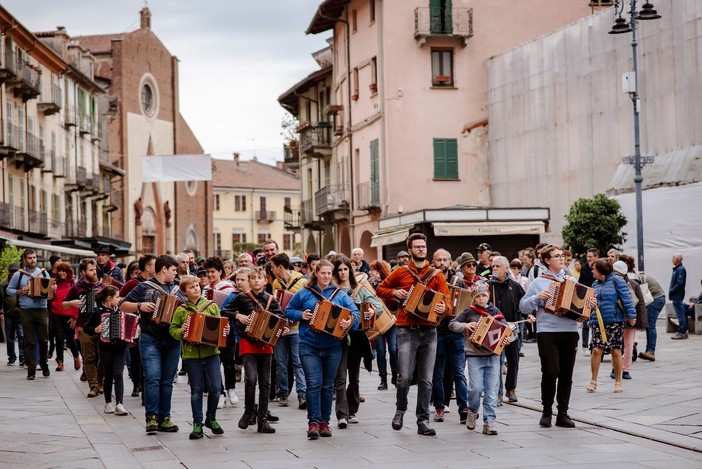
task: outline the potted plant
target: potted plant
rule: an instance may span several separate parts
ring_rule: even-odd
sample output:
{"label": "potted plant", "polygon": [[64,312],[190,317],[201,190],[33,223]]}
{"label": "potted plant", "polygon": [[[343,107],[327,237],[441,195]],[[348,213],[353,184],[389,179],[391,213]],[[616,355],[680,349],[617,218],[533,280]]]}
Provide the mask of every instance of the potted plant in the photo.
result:
{"label": "potted plant", "polygon": [[378,88],[377,83],[371,83],[369,86],[370,90],[373,92],[377,92]]}
{"label": "potted plant", "polygon": [[448,83],[451,81],[451,77],[449,76],[445,76],[439,75],[435,77],[434,80],[437,83]]}

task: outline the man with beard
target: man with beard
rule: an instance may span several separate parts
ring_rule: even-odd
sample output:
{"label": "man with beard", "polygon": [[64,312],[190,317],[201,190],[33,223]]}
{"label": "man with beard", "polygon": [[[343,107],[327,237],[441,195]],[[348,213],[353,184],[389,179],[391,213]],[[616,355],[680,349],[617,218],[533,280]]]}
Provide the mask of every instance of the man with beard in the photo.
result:
{"label": "man with beard", "polygon": [[28,285],[31,277],[42,276],[48,278],[49,274],[43,269],[38,269],[36,252],[32,249],[26,249],[21,257],[25,268],[14,273],[7,287],[7,295],[18,297],[18,303],[20,311],[20,315],[24,336],[25,359],[27,364],[28,380],[33,380],[36,374],[35,351],[35,341],[39,342],[40,364],[44,378],[50,376],[50,371],[48,365],[48,305],[47,298],[39,297],[28,297],[29,290]]}
{"label": "man with beard", "polygon": [[94,297],[104,286],[97,273],[97,264],[94,258],[81,259],[79,269],[81,278],[69,291],[61,305],[65,310],[74,307],[79,309],[78,318],[75,324],[70,324],[77,327],[79,332],[79,340],[83,357],[83,369],[90,388],[87,397],[91,398],[96,397],[102,391],[103,383],[103,372],[99,362],[98,348],[99,344],[99,335],[89,335],[83,330],[83,326],[89,321],[92,315],[97,314],[97,305]]}
{"label": "man with beard", "polygon": [[[416,411],[418,434],[430,436],[437,434],[429,425],[429,403],[431,395],[432,377],[436,353],[437,336],[435,324],[423,321],[415,316],[407,313],[403,308],[399,307],[396,322],[397,329],[398,368],[396,413],[392,421],[392,429],[401,430],[403,426],[403,417],[408,405],[407,399],[410,381],[415,364],[418,363],[418,391]],[[442,293],[448,297],[449,293],[445,278],[427,262],[427,237],[420,233],[413,233],[407,239],[406,245],[412,257],[407,266],[399,266],[378,286],[377,293],[385,302],[399,306],[409,298],[409,289],[421,280],[429,289]],[[451,308],[445,301],[436,305],[436,312],[441,315],[449,313]]]}
{"label": "man with beard", "polygon": [[105,277],[111,277],[112,281],[110,283],[119,288],[123,287],[124,281],[122,271],[110,258],[111,252],[109,246],[101,245],[95,251],[97,258],[97,275],[100,280],[104,281]]}
{"label": "man with beard", "polygon": [[[181,349],[181,343],[170,336],[168,323],[155,324],[151,319],[156,308],[156,300],[162,293],[176,294],[176,286],[174,282],[177,271],[177,261],[169,255],[160,255],[156,260],[154,277],[137,285],[121,303],[120,309],[125,312],[140,314],[141,335],[139,341],[144,379],[144,397],[147,434],[154,434],[159,431],[164,432],[178,432],[178,427],[171,420],[171,400],[173,385],[173,379],[177,370]],[[178,296],[183,299],[182,293],[178,292]]]}
{"label": "man with beard", "polygon": [[[502,256],[496,256],[492,262],[492,277],[489,282],[490,296],[494,305],[501,311],[507,322],[515,322],[523,319],[519,308],[519,303],[525,292],[520,284],[510,278],[508,273],[510,264],[507,258]],[[505,383],[506,395],[510,403],[518,402],[516,390],[519,361],[519,343],[515,340],[504,348],[507,364],[507,373]]]}
{"label": "man with beard", "polygon": [[477,248],[478,259],[477,274],[482,278],[486,280],[490,277],[491,273],[491,268],[490,257],[492,250],[491,246],[487,243],[481,243]]}

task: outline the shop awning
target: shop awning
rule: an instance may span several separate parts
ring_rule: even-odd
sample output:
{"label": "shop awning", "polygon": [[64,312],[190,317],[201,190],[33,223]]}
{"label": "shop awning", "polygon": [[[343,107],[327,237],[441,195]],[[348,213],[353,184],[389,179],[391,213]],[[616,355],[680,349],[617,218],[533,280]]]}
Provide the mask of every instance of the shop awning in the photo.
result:
{"label": "shop awning", "polygon": [[415,226],[413,225],[405,225],[384,230],[380,230],[372,237],[371,246],[375,248],[397,243],[404,242],[409,235],[409,230]]}
{"label": "shop awning", "polygon": [[525,221],[523,222],[437,222],[432,223],[435,236],[484,236],[507,235],[532,235],[545,233],[545,226],[543,222],[539,221]]}
{"label": "shop awning", "polygon": [[66,254],[85,257],[95,257],[95,253],[90,250],[79,249],[49,244],[45,244],[14,239],[10,239],[6,238],[9,244],[11,244],[20,247],[45,250],[53,253]]}

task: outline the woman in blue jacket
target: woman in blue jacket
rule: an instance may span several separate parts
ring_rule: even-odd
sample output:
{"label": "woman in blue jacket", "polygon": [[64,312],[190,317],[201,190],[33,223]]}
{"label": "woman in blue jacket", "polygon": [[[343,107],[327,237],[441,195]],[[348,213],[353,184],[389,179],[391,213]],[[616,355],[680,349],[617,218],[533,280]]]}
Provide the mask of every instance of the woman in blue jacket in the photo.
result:
{"label": "woman in blue jacket", "polygon": [[630,292],[624,279],[613,273],[613,266],[605,259],[600,259],[594,264],[593,275],[596,280],[593,284],[597,297],[597,305],[605,328],[606,343],[603,338],[598,322],[597,314],[591,314],[589,324],[592,329],[592,339],[593,349],[591,357],[591,366],[592,376],[591,381],[587,388],[587,392],[595,392],[597,385],[597,379],[602,355],[605,350],[611,351],[612,360],[615,376],[615,393],[622,393],[622,366],[623,332],[625,320],[634,326],[637,316]]}
{"label": "woman in blue jacket", "polygon": [[308,438],[331,437],[332,433],[329,427],[335,378],[342,354],[341,341],[334,336],[314,331],[309,327],[315,305],[323,298],[352,311],[353,317],[339,323],[345,331],[357,328],[359,317],[358,309],[349,296],[332,284],[333,264],[323,259],[316,266],[310,277],[308,285],[296,293],[287,306],[285,312],[286,318],[295,321],[299,321],[299,354],[305,377],[308,420]]}

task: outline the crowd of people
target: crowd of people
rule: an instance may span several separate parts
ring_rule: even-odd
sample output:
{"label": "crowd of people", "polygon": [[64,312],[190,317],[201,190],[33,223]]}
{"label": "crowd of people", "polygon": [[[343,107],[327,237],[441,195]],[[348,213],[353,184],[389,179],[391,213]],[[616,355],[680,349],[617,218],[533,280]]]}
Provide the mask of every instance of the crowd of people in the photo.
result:
{"label": "crowd of people", "polygon": [[[423,233],[409,235],[405,247],[390,263],[382,260],[365,261],[363,249],[354,248],[349,256],[331,251],[325,256],[288,257],[273,239],[235,259],[197,258],[189,249],[175,256],[146,254],[124,266],[116,264],[105,245],[97,250],[95,258],[81,259],[76,275],[72,266],[53,255],[47,268],[39,268],[35,250],[25,249],[20,264],[11,264],[0,289],[9,364],[27,368],[27,380],[35,380],[37,371],[50,377],[49,361],[55,354],[56,372],[63,372],[68,350],[87,387],[87,399],[103,395],[105,414],[129,415],[124,402],[124,367],[133,384],[132,397],[142,397],[147,434],[180,430],[170,417],[173,385],[178,375],[187,375],[191,393],[192,425],[189,439],[203,438],[203,427],[217,435],[225,432],[217,419],[218,408],[240,405],[235,383],[244,381],[244,405],[238,428],[254,426],[259,433],[276,433],[271,423],[279,419],[269,408],[271,401],[284,408],[294,403],[307,414],[307,438],[330,437],[332,409],[339,429],[358,423],[363,397],[359,382],[361,367],[378,370],[380,392],[395,386],[396,402],[391,428],[403,430],[410,386],[417,385],[415,415],[418,435],[435,435],[429,408],[434,406],[433,422],[444,422],[454,395],[458,421],[473,431],[482,412],[482,434],[497,435],[497,409],[503,402],[518,403],[517,386],[523,343],[536,341],[541,365],[541,426],[550,428],[556,403],[555,426],[570,428],[576,426],[568,414],[574,368],[579,344],[591,361],[592,376],[586,391],[596,393],[602,354],[611,354],[615,394],[623,391],[622,380],[630,379],[633,359],[655,360],[657,319],[667,294],[653,277],[636,272],[634,258],[613,249],[602,259],[597,248],[589,249],[583,263],[558,246],[546,243],[522,250],[512,261],[484,243],[454,258],[445,248],[431,250]],[[547,306],[553,295],[552,283],[573,279],[596,292],[586,306],[594,311],[583,321],[555,314]],[[674,254],[669,297],[675,309],[679,328],[673,339],[686,339],[690,305],[684,304],[686,275],[681,254]],[[189,338],[192,315],[218,316],[223,342],[214,344]],[[276,342],[261,341],[248,332],[261,310],[286,321]],[[341,333],[322,333],[314,324],[320,305],[327,302],[348,313],[333,324]],[[493,349],[474,340],[480,327],[495,322],[506,331]],[[408,306],[417,290],[438,295],[425,311]],[[50,294],[29,291],[34,277],[51,279]],[[124,317],[135,317],[136,334],[114,332],[115,323],[130,323]],[[646,350],[636,354],[635,331],[646,331]],[[382,317],[389,322],[381,329],[364,330],[361,325]],[[173,300],[171,317],[161,316],[165,302]],[[471,300],[466,304],[458,303],[456,292],[465,292]]]}

